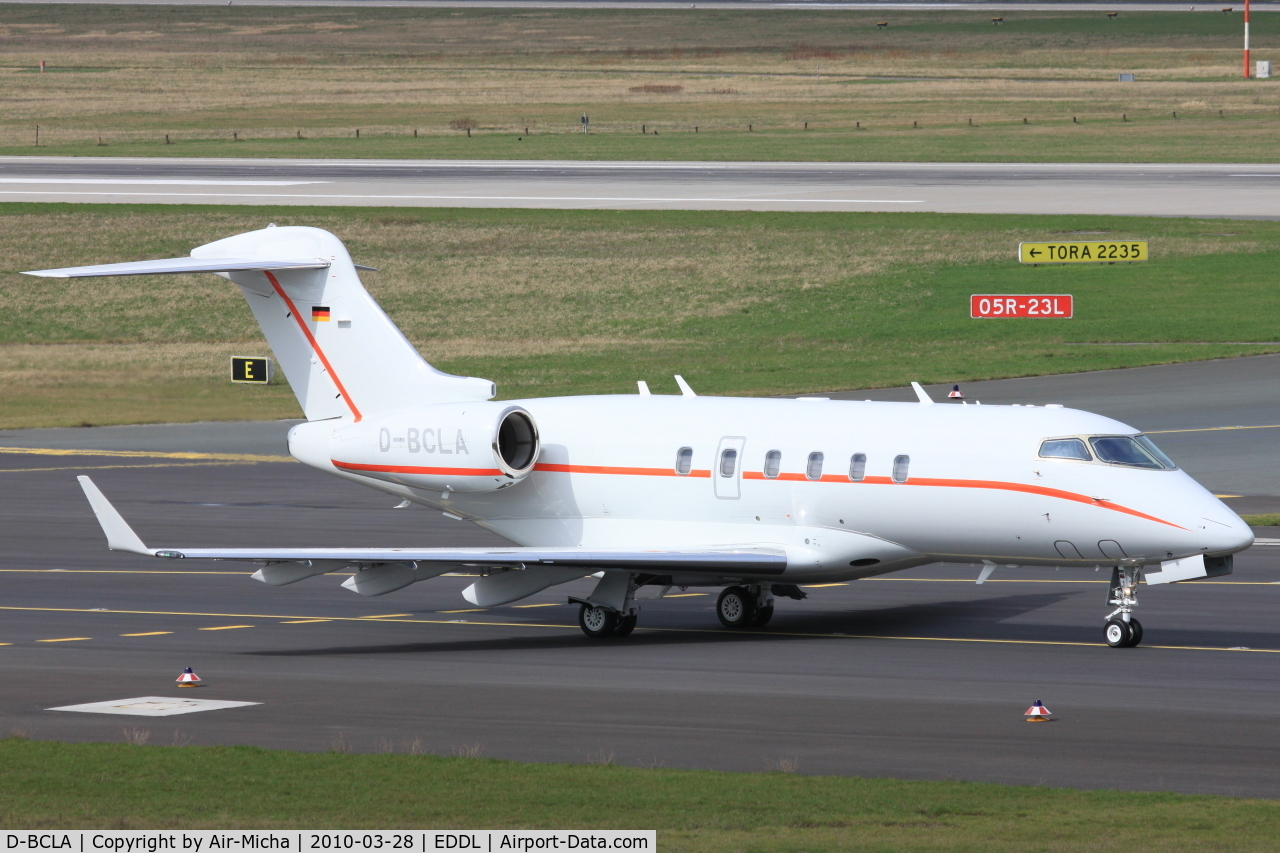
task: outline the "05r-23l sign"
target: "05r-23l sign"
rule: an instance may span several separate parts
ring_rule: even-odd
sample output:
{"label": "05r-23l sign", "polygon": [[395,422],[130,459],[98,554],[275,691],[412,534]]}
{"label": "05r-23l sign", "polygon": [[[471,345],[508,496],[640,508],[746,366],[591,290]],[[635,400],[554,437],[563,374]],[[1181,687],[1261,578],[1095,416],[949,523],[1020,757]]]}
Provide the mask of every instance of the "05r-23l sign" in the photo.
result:
{"label": "05r-23l sign", "polygon": [[1024,264],[1114,263],[1119,262],[1136,262],[1149,260],[1148,243],[1144,241],[1101,241],[1097,242],[1066,242],[1032,243],[1024,242],[1019,244],[1019,261]]}
{"label": "05r-23l sign", "polygon": [[1068,319],[1073,316],[1073,296],[1068,294],[1044,295],[1009,294],[1001,295],[989,295],[975,294],[970,297],[971,318],[1049,318]]}

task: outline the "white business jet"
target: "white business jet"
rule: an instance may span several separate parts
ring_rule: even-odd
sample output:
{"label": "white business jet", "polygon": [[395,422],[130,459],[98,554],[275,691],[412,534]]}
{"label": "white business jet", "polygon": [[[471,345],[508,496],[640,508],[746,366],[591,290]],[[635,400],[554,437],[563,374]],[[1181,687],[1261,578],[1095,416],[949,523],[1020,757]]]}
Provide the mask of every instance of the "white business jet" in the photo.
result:
{"label": "white business jet", "polygon": [[170,559],[195,558],[259,563],[254,579],[277,586],[336,571],[355,571],[342,585],[362,595],[381,595],[452,571],[479,575],[462,595],[478,608],[502,605],[591,574],[599,579],[590,595],[577,599],[581,629],[590,637],[625,636],[636,626],[638,588],[722,587],[716,613],[727,628],[763,627],[774,613],[775,597],[804,598],[800,585],[848,581],[941,561],[983,563],[979,583],[999,565],[1112,568],[1104,635],[1109,646],[1124,647],[1140,643],[1143,629],[1133,616],[1138,582],[1167,583],[1228,574],[1233,554],[1253,544],[1250,528],[1135,429],[1105,417],[1057,406],[934,405],[917,384],[918,403],[700,397],[678,376],[679,396],[653,395],[642,381],[637,394],[491,401],[498,389],[489,380],[445,374],[427,364],[364,289],[345,247],[334,235],[311,227],[269,227],[196,248],[191,257],[31,272],[53,278],[211,272],[239,286],[308,419],[289,431],[289,450],[301,463],[472,522],[518,543],[506,548],[153,548],[144,544],[87,476],[79,479],[112,549]]}

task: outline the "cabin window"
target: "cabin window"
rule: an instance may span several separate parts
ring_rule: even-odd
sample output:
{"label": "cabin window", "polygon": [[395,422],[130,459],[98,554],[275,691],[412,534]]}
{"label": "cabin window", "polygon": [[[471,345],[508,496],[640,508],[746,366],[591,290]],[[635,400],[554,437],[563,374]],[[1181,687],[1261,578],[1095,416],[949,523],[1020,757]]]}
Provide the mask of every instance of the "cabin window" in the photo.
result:
{"label": "cabin window", "polygon": [[898,483],[905,483],[908,479],[908,474],[910,459],[908,455],[898,455],[894,460],[892,472],[892,479]]}
{"label": "cabin window", "polygon": [[1063,458],[1090,461],[1092,458],[1083,441],[1075,438],[1067,439],[1054,439],[1043,441],[1038,456],[1046,458]]}
{"label": "cabin window", "polygon": [[738,453],[737,449],[725,449],[721,455],[719,470],[721,477],[728,478],[733,476],[735,472]]}
{"label": "cabin window", "polygon": [[766,478],[773,479],[778,477],[780,470],[781,452],[777,450],[771,450],[766,454],[763,473]]}
{"label": "cabin window", "polygon": [[679,449],[676,459],[675,472],[680,475],[686,475],[690,473],[692,462],[693,451],[691,447],[684,447]]}
{"label": "cabin window", "polygon": [[858,482],[863,480],[865,476],[866,460],[866,455],[858,452],[851,457],[848,477],[851,481]]}
{"label": "cabin window", "polygon": [[806,468],[806,476],[808,480],[821,480],[824,456],[822,452],[814,452],[809,455]]}

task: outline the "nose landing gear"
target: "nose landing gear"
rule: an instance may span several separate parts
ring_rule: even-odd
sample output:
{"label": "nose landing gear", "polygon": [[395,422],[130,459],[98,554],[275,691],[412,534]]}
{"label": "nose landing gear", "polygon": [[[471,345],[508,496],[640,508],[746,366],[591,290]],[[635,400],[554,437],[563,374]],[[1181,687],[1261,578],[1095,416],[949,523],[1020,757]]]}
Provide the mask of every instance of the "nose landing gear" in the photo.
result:
{"label": "nose landing gear", "polygon": [[1107,604],[1116,606],[1114,610],[1105,617],[1104,637],[1108,646],[1115,648],[1135,647],[1141,642],[1143,635],[1142,625],[1131,613],[1138,604],[1137,597],[1137,588],[1141,578],[1141,568],[1137,566],[1118,566],[1113,569],[1107,597]]}

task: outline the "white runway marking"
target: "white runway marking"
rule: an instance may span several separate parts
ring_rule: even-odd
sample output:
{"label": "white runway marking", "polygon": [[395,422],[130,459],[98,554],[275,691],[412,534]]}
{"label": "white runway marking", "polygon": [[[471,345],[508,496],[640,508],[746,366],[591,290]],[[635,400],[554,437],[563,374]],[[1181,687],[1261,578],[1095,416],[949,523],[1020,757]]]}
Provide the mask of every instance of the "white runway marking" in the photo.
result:
{"label": "white runway marking", "polygon": [[46,178],[0,177],[0,183],[9,184],[55,184],[98,185],[164,185],[187,186],[292,186],[325,183],[329,181],[296,180],[292,181],[278,180],[190,179],[110,178]]}
{"label": "white runway marking", "polygon": [[[324,199],[418,200],[443,201],[518,201],[523,202],[556,201],[627,203],[786,203],[791,202],[845,204],[924,204],[924,200],[878,199],[833,199],[777,197],[773,198],[714,198],[693,196],[680,198],[672,197],[576,197],[549,195],[541,196],[400,195],[245,193],[196,193],[202,197],[237,198],[261,197],[280,198]],[[172,193],[158,193],[121,191],[116,192],[30,191],[4,190],[0,195],[38,195],[113,196],[124,195],[168,197]]]}
{"label": "white runway marking", "polygon": [[252,702],[147,696],[128,699],[51,708],[45,710],[158,717],[263,704]]}

